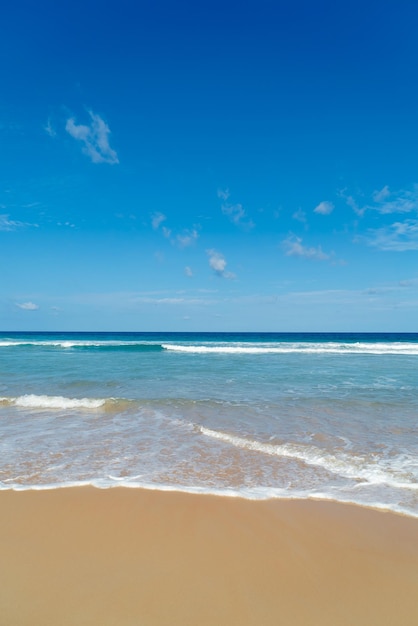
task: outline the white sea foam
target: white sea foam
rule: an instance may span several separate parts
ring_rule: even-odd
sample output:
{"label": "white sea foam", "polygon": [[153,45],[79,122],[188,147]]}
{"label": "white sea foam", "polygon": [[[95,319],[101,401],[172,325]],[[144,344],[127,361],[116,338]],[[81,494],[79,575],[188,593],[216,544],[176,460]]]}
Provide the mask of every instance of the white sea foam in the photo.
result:
{"label": "white sea foam", "polygon": [[167,350],[172,351],[189,353],[204,354],[252,354],[275,353],[283,352],[283,350],[274,346],[229,346],[217,345],[213,346],[203,345],[190,345],[168,344],[163,344],[162,347]]}
{"label": "white sea foam", "polygon": [[75,398],[68,398],[60,396],[52,396],[28,394],[13,398],[1,397],[0,399],[0,403],[24,408],[37,409],[96,409],[105,405],[107,399]]}
{"label": "white sea foam", "polygon": [[290,492],[286,489],[261,487],[256,489],[250,487],[238,490],[229,488],[219,489],[211,487],[187,486],[179,484],[167,485],[169,484],[141,482],[126,480],[116,482],[114,477],[109,476],[107,480],[73,481],[32,485],[24,484],[5,484],[0,481],[0,491],[43,491],[73,488],[95,488],[103,490],[117,488],[143,489],[152,491],[186,493],[198,495],[207,495],[232,498],[242,498],[248,500],[269,500],[273,499],[286,500],[323,500],[363,506],[375,509],[388,510],[414,518],[418,518],[418,513],[395,503],[390,505],[376,500],[371,500],[363,502],[342,493],[331,494],[326,492],[318,492],[313,494],[303,490],[297,490]]}
{"label": "white sea foam", "polygon": [[360,354],[381,355],[385,354],[404,355],[418,355],[418,343],[407,342],[389,343],[369,343],[365,342],[351,343],[329,342],[319,343],[297,342],[288,342],[290,343],[247,344],[223,345],[225,344],[211,345],[205,344],[197,345],[175,344],[166,343],[162,344],[163,348],[170,351],[201,354],[285,354],[296,353],[319,354]]}
{"label": "white sea foam", "polygon": [[323,468],[330,472],[343,477],[364,481],[371,484],[383,484],[399,488],[418,490],[418,482],[408,473],[397,470],[387,471],[379,466],[379,462],[371,462],[359,456],[342,453],[335,455],[311,445],[297,444],[293,443],[277,444],[265,443],[214,430],[199,426],[200,432],[205,436],[223,441],[235,447],[281,457],[298,459],[309,465]]}

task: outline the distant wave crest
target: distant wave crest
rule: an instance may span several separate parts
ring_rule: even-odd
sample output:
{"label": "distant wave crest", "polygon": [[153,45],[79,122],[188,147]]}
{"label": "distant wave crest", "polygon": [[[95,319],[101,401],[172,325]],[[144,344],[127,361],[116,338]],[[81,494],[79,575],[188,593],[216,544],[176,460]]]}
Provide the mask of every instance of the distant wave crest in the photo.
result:
{"label": "distant wave crest", "polygon": [[0,348],[15,347],[40,347],[60,349],[80,349],[95,350],[93,349],[113,351],[114,350],[159,351],[163,350],[161,343],[151,343],[132,341],[114,341],[108,340],[104,341],[72,340],[29,341],[21,340],[2,340],[0,343]]}
{"label": "distant wave crest", "polygon": [[290,342],[286,343],[250,344],[206,345],[162,344],[163,348],[170,351],[201,354],[275,354],[303,353],[312,354],[361,354],[380,355],[384,354],[403,355],[418,355],[418,343],[408,342],[387,343],[383,342],[377,343],[369,343],[363,342],[353,343],[331,342],[316,343],[302,342]]}
{"label": "distant wave crest", "polygon": [[408,341],[387,342],[357,341],[359,342],[327,341],[316,342],[304,341],[263,342],[238,342],[234,341],[224,342],[183,342],[179,343],[171,342],[112,340],[87,340],[65,339],[44,340],[6,339],[0,340],[0,348],[23,348],[34,349],[38,348],[74,350],[101,351],[160,352],[164,351],[193,354],[253,355],[274,354],[312,354],[316,355],[327,354],[412,355],[418,355],[418,342]]}

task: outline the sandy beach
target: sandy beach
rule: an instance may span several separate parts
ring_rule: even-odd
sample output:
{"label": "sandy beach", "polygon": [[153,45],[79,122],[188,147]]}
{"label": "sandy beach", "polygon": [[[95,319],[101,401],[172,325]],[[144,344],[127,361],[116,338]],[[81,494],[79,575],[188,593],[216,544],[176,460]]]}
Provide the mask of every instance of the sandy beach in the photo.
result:
{"label": "sandy beach", "polygon": [[5,626],[50,626],[226,625],[369,625],[375,624],[412,626],[418,623],[418,519],[349,505],[309,501],[256,501],[200,495],[118,488],[106,490],[90,488],[69,488],[49,491],[0,492],[0,625]]}

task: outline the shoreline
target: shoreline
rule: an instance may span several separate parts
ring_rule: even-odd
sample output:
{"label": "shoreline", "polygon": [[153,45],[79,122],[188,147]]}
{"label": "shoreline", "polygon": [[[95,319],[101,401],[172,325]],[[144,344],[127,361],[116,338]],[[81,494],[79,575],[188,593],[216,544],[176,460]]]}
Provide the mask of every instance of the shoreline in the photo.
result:
{"label": "shoreline", "polygon": [[109,484],[101,485],[87,482],[85,483],[65,483],[59,484],[7,486],[0,489],[0,493],[14,492],[18,493],[39,492],[51,492],[63,490],[82,490],[87,489],[105,491],[117,489],[123,490],[145,492],[169,493],[202,497],[238,500],[253,502],[302,502],[325,503],[359,508],[406,517],[418,521],[418,511],[415,513],[401,509],[392,508],[388,505],[383,503],[374,503],[368,504],[352,500],[341,500],[323,495],[319,496],[289,495],[284,496],[278,495],[253,496],[236,491],[219,490],[207,491],[191,488],[157,484],[158,485],[148,484],[125,483]]}
{"label": "shoreline", "polygon": [[103,488],[84,486],[52,489],[0,490],[0,615],[7,626],[58,624],[62,626],[131,626],[141,624],[156,626],[247,626],[258,625],[332,626],[378,624],[412,626],[418,622],[418,519],[401,513],[326,500],[310,499],[249,500],[244,498],[124,487]]}

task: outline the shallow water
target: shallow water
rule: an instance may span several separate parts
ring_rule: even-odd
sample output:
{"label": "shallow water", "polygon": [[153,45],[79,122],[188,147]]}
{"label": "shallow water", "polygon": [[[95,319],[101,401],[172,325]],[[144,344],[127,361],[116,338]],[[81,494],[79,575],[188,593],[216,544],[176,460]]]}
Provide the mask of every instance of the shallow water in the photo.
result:
{"label": "shallow water", "polygon": [[2,333],[0,337],[0,488],[27,489],[90,483],[98,486],[129,485],[240,495],[253,498],[278,497],[320,497],[379,506],[418,516],[418,335],[326,334],[230,334]]}

